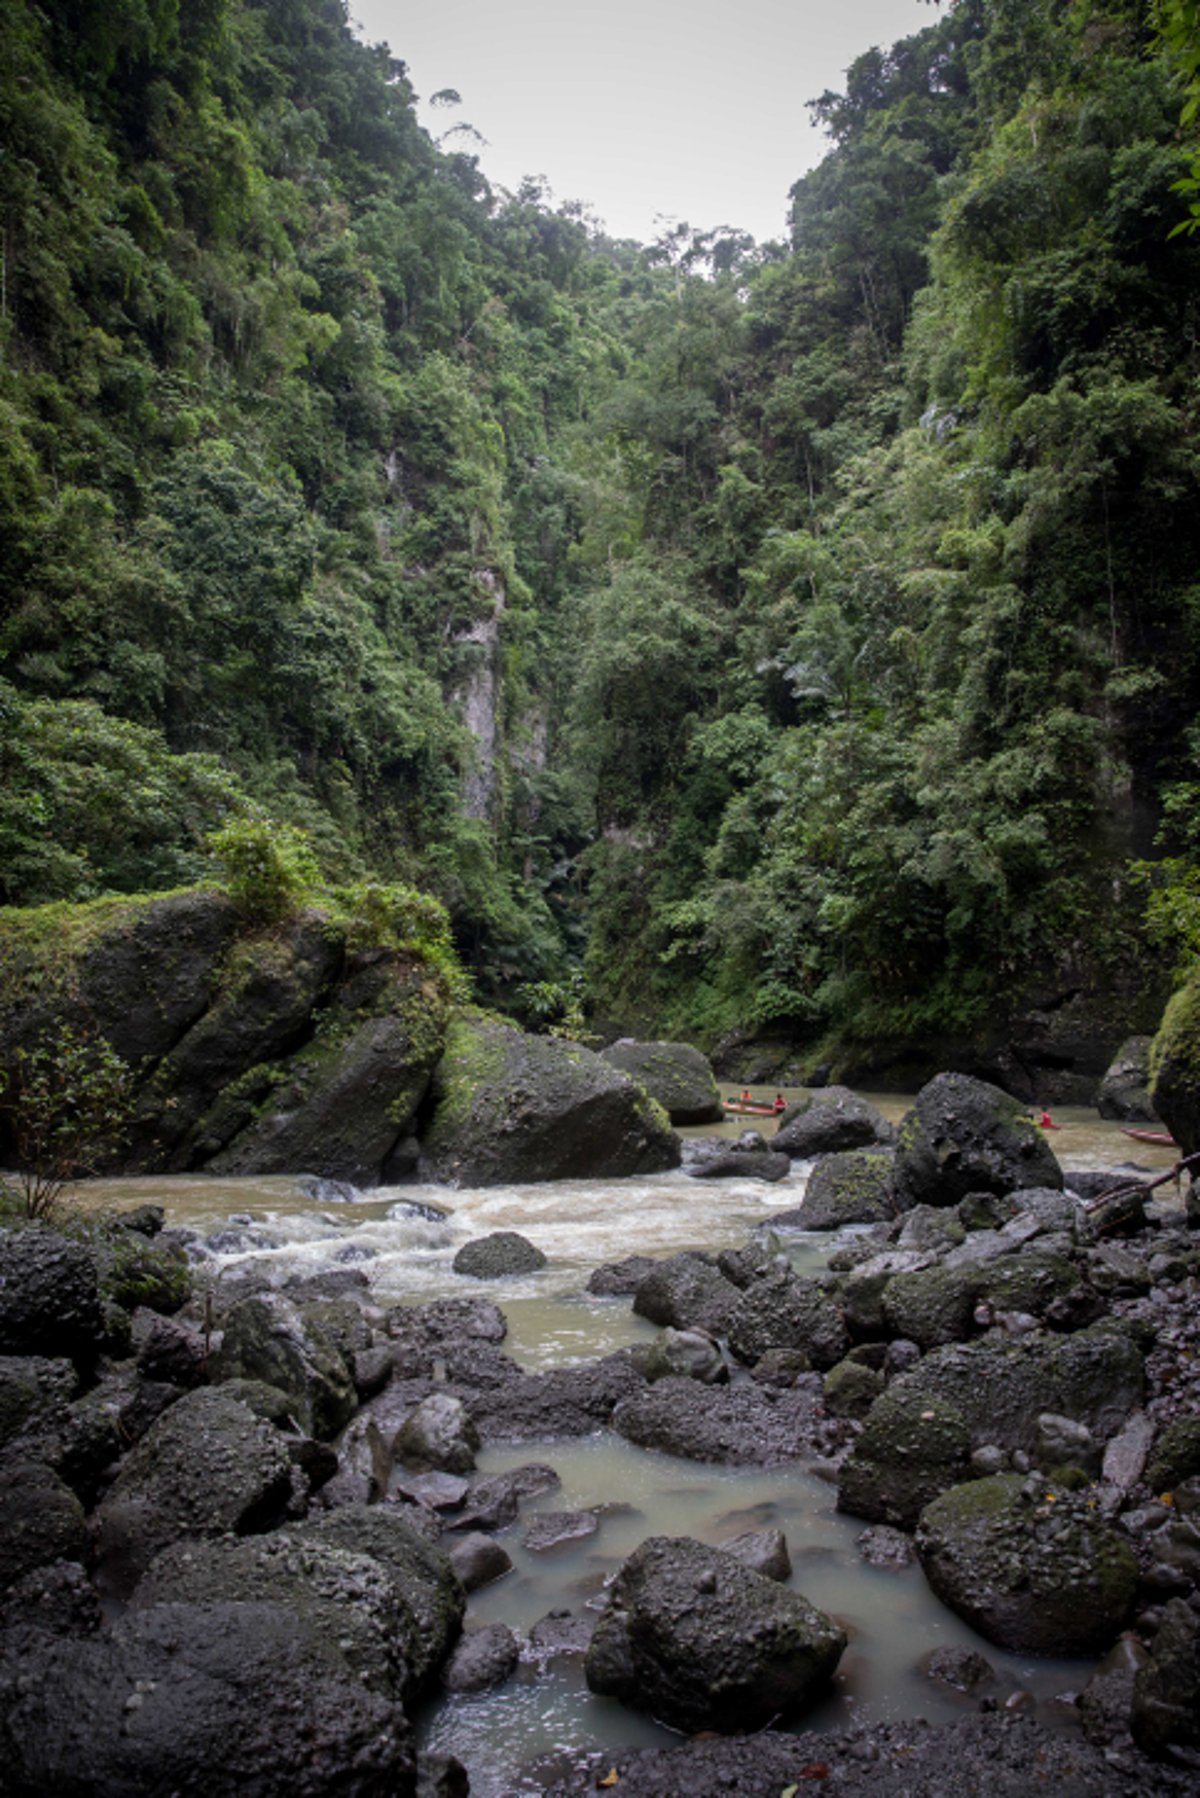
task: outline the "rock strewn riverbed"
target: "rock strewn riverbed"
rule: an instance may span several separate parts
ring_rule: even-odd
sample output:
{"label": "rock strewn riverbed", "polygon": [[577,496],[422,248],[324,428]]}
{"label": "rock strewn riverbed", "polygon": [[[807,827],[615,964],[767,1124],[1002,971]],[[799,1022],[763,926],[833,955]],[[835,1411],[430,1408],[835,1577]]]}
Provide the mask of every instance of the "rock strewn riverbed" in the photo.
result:
{"label": "rock strewn riverbed", "polygon": [[[627,1793],[761,1792],[811,1780],[845,1793],[945,1792],[946,1759],[988,1791],[1194,1791],[1198,1751],[1200,1536],[1200,1246],[1179,1208],[1097,1207],[1038,1156],[1040,1186],[1014,1186],[1011,1116],[990,1159],[981,1120],[994,1098],[972,1088],[962,1094],[964,1153],[991,1181],[950,1202],[940,1175],[904,1210],[839,1246],[826,1276],[799,1278],[768,1231],[720,1257],[677,1256],[598,1277],[662,1326],[662,1340],[585,1364],[528,1374],[504,1352],[505,1321],[480,1282],[471,1297],[381,1311],[355,1267],[256,1292],[253,1279],[191,1295],[179,1247],[152,1214],[79,1234],[27,1227],[0,1235],[0,1449],[8,1497],[0,1514],[0,1743],[14,1793],[136,1790],[409,1793],[419,1777],[407,1712],[442,1680],[461,1691],[508,1678],[522,1645],[499,1625],[477,1642],[467,1594],[507,1565],[504,1541],[531,1495],[553,1485],[553,1442],[613,1427],[633,1443],[703,1463],[824,1466],[849,1513],[912,1535],[933,1587],[993,1642],[1099,1657],[1070,1736],[987,1708],[961,1723],[702,1743],[541,1769],[545,1791],[587,1791],[612,1770]],[[803,1711],[837,1665],[840,1626],[768,1574],[781,1545],[764,1543],[758,1567],[696,1542],[656,1538],[612,1590],[588,1677],[659,1718],[724,1727]],[[529,1463],[500,1477],[472,1472],[480,1441],[527,1444]],[[572,1511],[535,1535],[544,1553],[593,1527],[595,1514]],[[578,1613],[556,1626],[571,1653],[585,1649],[594,1617]],[[954,1149],[955,1113],[943,1103],[936,1119],[943,1162]],[[453,1789],[448,1769],[427,1765],[429,1789]],[[719,1668],[697,1650],[722,1640]]]}

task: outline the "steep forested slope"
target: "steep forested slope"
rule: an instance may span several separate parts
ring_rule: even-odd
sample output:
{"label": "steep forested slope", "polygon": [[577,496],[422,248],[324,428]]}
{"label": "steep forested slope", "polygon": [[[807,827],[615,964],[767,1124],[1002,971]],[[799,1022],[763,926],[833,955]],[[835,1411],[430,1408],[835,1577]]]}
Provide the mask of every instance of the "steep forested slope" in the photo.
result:
{"label": "steep forested slope", "polygon": [[1157,987],[1126,865],[1153,850],[1164,807],[1186,829],[1197,683],[1197,240],[1177,235],[1180,89],[1134,0],[963,0],[913,40],[859,59],[843,93],[817,101],[831,154],[795,188],[789,246],[680,229],[648,249],[613,243],[536,192],[493,196],[470,155],[444,153],[417,127],[403,64],[353,41],[337,0],[129,0],[14,0],[0,19],[3,246],[0,516],[5,572],[0,608],[0,886],[9,903],[167,885],[200,871],[205,831],[251,804],[309,831],[328,875],[404,878],[441,895],[484,989],[552,1016],[581,957],[600,1014],[705,1037],[766,1028],[811,1045],[968,1034],[1039,993],[1111,989],[1115,1028]]}

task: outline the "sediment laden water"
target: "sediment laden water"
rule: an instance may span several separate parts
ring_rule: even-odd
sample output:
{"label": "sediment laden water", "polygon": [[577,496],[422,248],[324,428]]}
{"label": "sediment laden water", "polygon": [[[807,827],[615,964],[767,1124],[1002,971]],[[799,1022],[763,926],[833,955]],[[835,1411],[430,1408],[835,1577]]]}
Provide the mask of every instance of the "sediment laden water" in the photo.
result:
{"label": "sediment laden water", "polygon": [[[809,1168],[797,1163],[784,1182],[698,1181],[679,1173],[622,1181],[577,1181],[473,1190],[407,1186],[349,1198],[335,1186],[299,1179],[222,1180],[197,1177],[94,1182],[80,1192],[85,1205],[117,1207],[152,1199],[165,1205],[171,1223],[218,1235],[210,1265],[225,1270],[256,1262],[276,1281],[336,1265],[360,1266],[378,1303],[421,1302],[449,1294],[484,1293],[502,1305],[510,1324],[506,1350],[530,1369],[590,1358],[655,1334],[625,1298],[600,1299],[581,1290],[594,1266],[626,1256],[738,1245],[770,1214],[800,1203]],[[595,1606],[619,1562],[650,1534],[689,1534],[713,1545],[748,1530],[771,1526],[785,1530],[793,1562],[792,1586],[843,1622],[851,1639],[829,1698],[805,1722],[818,1727],[896,1716],[948,1720],[975,1703],[927,1680],[918,1664],[935,1647],[976,1647],[997,1670],[996,1702],[1035,1706],[1043,1720],[1065,1723],[1070,1711],[1059,1701],[1088,1675],[1085,1665],[1010,1656],[985,1642],[933,1599],[918,1568],[872,1569],[855,1548],[865,1523],[836,1514],[834,1487],[801,1464],[763,1470],[720,1468],[642,1451],[603,1431],[585,1441],[484,1450],[480,1471],[491,1474],[536,1458],[556,1467],[563,1486],[523,1505],[521,1516],[500,1538],[514,1561],[512,1573],[471,1597],[466,1626],[502,1621],[522,1635],[550,1610]],[[431,1703],[418,1722],[426,1746],[464,1761],[475,1798],[539,1789],[520,1769],[593,1746],[670,1741],[670,1733],[612,1701],[588,1694],[577,1657],[542,1661],[530,1654],[512,1680],[494,1692]],[[1089,1110],[1062,1110],[1052,1145],[1067,1167],[1170,1166],[1171,1152],[1132,1142]],[[453,1254],[468,1239],[499,1229],[521,1230],[547,1254],[549,1266],[537,1273],[485,1286],[452,1273]],[[595,1536],[538,1554],[522,1547],[525,1526],[534,1511],[603,1507]],[[799,1271],[814,1271],[826,1263],[831,1237],[796,1235],[786,1245]],[[875,1101],[895,1119],[908,1101],[891,1095]],[[736,1138],[749,1119],[710,1127],[712,1133]]]}

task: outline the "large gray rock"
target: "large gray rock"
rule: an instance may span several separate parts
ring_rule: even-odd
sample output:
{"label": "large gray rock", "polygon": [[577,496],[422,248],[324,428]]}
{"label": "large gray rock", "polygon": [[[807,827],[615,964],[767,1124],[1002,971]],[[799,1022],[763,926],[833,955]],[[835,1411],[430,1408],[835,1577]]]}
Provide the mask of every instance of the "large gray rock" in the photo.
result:
{"label": "large gray rock", "polygon": [[287,1393],[294,1406],[296,1420],[306,1433],[327,1440],[336,1435],[349,1421],[358,1405],[352,1370],[328,1314],[334,1307],[298,1306],[280,1292],[264,1292],[237,1302],[225,1317],[223,1340],[211,1366],[216,1381],[238,1378],[258,1380]]}
{"label": "large gray rock", "polygon": [[447,1011],[443,990],[422,962],[401,951],[378,949],[357,957],[340,980],[316,1041],[291,1058],[283,1078],[229,1145],[211,1158],[212,1171],[235,1175],[303,1171],[372,1187],[384,1176],[393,1147],[410,1133],[444,1045]]}
{"label": "large gray rock", "polygon": [[478,1279],[499,1279],[537,1271],[547,1265],[547,1259],[543,1251],[521,1234],[513,1231],[499,1231],[468,1242],[457,1251],[452,1264],[454,1273]]}
{"label": "large gray rock", "polygon": [[48,1228],[36,1226],[0,1232],[0,1354],[67,1357],[79,1364],[93,1362],[99,1352],[104,1335],[98,1271],[94,1255],[83,1245]]}
{"label": "large gray rock", "polygon": [[937,1596],[990,1641],[1017,1652],[1062,1656],[1098,1654],[1109,1646],[1129,1617],[1137,1591],[1137,1563],[1131,1548],[1100,1518],[1085,1495],[1052,1487],[1038,1476],[997,1475],[957,1487],[933,1501],[923,1512],[917,1532],[917,1548],[926,1577]]}
{"label": "large gray rock", "polygon": [[370,1689],[395,1698],[412,1699],[430,1682],[459,1632],[465,1597],[446,1555],[411,1530],[394,1506],[348,1507],[306,1523],[258,1537],[179,1543],[156,1557],[133,1595],[134,1607],[233,1600],[267,1604],[293,1613],[302,1636],[331,1636],[351,1671]]}
{"label": "large gray rock", "polygon": [[1105,1074],[1096,1093],[1095,1107],[1102,1117],[1134,1123],[1155,1124],[1158,1120],[1150,1090],[1150,1063],[1153,1038],[1147,1036],[1132,1036],[1122,1043]]}
{"label": "large gray rock", "polygon": [[770,1226],[811,1230],[838,1229],[847,1225],[886,1221],[896,1214],[892,1194],[893,1149],[883,1146],[821,1155],[812,1171],[800,1206],[765,1220]]}
{"label": "large gray rock", "polygon": [[710,1062],[700,1051],[688,1044],[672,1042],[640,1042],[624,1038],[601,1052],[602,1058],[638,1083],[663,1107],[673,1125],[686,1126],[721,1120],[725,1114]]}
{"label": "large gray rock", "polygon": [[0,1451],[16,1449],[57,1466],[61,1451],[61,1440],[67,1426],[70,1404],[78,1389],[79,1375],[68,1359],[28,1355],[0,1356]]}
{"label": "large gray rock", "polygon": [[221,1388],[205,1388],[186,1395],[164,1413],[126,1456],[96,1516],[98,1551],[106,1586],[118,1592],[130,1588],[158,1551],[184,1536],[209,1537],[231,1532],[245,1534],[277,1523],[292,1490],[291,1462],[285,1437]]}
{"label": "large gray rock", "polygon": [[829,1369],[844,1356],[849,1343],[841,1312],[828,1293],[813,1280],[786,1272],[757,1279],[741,1294],[728,1319],[726,1330],[730,1351],[744,1363],[751,1365],[773,1349],[801,1349],[816,1368]]}
{"label": "large gray rock", "polygon": [[478,1432],[465,1407],[460,1400],[443,1391],[430,1394],[416,1406],[395,1439],[394,1453],[408,1467],[462,1474],[472,1471],[475,1465],[475,1452],[479,1446]]}
{"label": "large gray rock", "polygon": [[1027,1109],[999,1088],[968,1075],[948,1073],[937,1076],[919,1091],[912,1109],[901,1122],[894,1174],[896,1200],[901,1210],[919,1204],[953,1206],[971,1192],[1005,1193],[1032,1187],[1062,1188],[1062,1171],[1044,1136],[1028,1120]]}
{"label": "large gray rock", "polygon": [[783,1112],[771,1146],[796,1160],[878,1144],[889,1144],[895,1140],[895,1129],[872,1104],[847,1088],[836,1085],[821,1089]]}
{"label": "large gray rock", "polygon": [[497,1019],[463,1011],[453,1019],[434,1081],[435,1114],[422,1144],[424,1170],[431,1178],[463,1185],[480,1186],[577,1177],[613,1177],[662,1171],[679,1165],[680,1144],[661,1109],[631,1080],[587,1049],[552,1038],[529,1036]]}
{"label": "large gray rock", "polygon": [[674,1729],[756,1730],[778,1716],[794,1716],[810,1706],[826,1689],[847,1642],[839,1626],[804,1599],[727,1555],[686,1538],[653,1537],[641,1545],[619,1570],[595,1629],[584,1665],[589,1688],[647,1712]]}
{"label": "large gray rock", "polygon": [[967,1425],[973,1449],[988,1443],[1033,1454],[1037,1447],[1037,1418],[1048,1411],[1086,1425],[1098,1442],[1106,1443],[1143,1399],[1143,1361],[1129,1337],[1108,1328],[1094,1327],[1066,1337],[1038,1336],[1019,1340],[989,1337],[973,1343],[950,1345],[932,1350],[909,1372],[898,1376],[889,1391],[911,1392],[941,1401],[955,1409]]}
{"label": "large gray rock", "polygon": [[428,1686],[460,1633],[466,1598],[447,1554],[420,1534],[400,1508],[390,1504],[364,1506],[348,1506],[311,1519],[294,1530],[299,1539],[312,1540],[370,1558],[384,1569],[394,1593],[408,1620],[404,1628],[405,1658],[409,1672],[405,1691]]}
{"label": "large gray rock", "polygon": [[777,1464],[817,1452],[822,1432],[819,1394],[807,1389],[778,1391],[750,1383],[713,1388],[686,1377],[668,1376],[643,1391],[622,1400],[611,1416],[612,1428],[638,1446],[694,1460],[746,1466]]}
{"label": "large gray rock", "polygon": [[657,1325],[682,1329],[697,1328],[714,1335],[722,1335],[739,1298],[739,1291],[708,1258],[698,1253],[685,1252],[656,1262],[638,1283],[634,1292],[633,1311]]}
{"label": "large gray rock", "polygon": [[83,1561],[90,1546],[83,1507],[71,1489],[44,1463],[6,1458],[0,1461],[0,1592],[10,1587],[24,1575],[53,1561]]}
{"label": "large gray rock", "polygon": [[336,1633],[302,1628],[295,1609],[242,1600],[156,1605],[126,1613],[106,1633],[82,1640],[21,1632],[0,1643],[0,1739],[4,1744],[6,1789],[25,1796],[52,1792],[64,1798],[170,1793],[189,1798],[236,1792],[247,1798],[324,1798],[333,1791],[351,1798],[411,1797],[415,1788],[415,1763],[407,1721],[398,1702],[366,1687],[347,1662]]}

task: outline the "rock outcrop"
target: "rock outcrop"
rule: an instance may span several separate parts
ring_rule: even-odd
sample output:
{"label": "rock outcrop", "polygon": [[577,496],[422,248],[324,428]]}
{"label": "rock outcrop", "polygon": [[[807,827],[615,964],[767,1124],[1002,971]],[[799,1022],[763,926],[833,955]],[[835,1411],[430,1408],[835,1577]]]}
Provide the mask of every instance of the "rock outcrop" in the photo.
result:
{"label": "rock outcrop", "polygon": [[661,1171],[679,1165],[680,1145],[661,1109],[630,1079],[584,1047],[550,1038],[527,1036],[513,1026],[482,1014],[463,1012],[455,1016],[434,1082],[432,1121],[423,1139],[423,1169],[429,1177],[450,1183],[479,1186],[579,1177],[612,1177]]}

